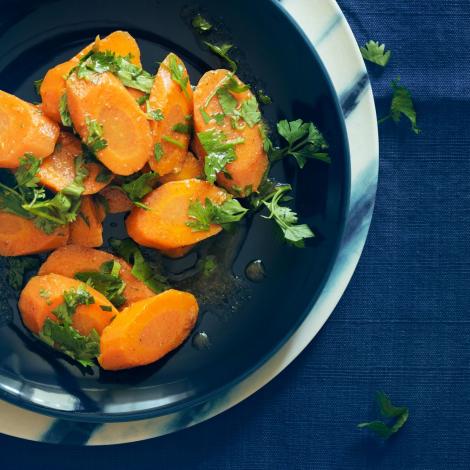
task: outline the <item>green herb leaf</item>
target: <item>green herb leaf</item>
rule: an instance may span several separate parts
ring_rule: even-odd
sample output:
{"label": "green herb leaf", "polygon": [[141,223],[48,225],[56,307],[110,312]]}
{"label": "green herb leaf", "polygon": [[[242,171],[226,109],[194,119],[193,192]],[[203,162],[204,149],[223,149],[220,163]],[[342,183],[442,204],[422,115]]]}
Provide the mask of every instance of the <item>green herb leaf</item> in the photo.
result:
{"label": "green herb leaf", "polygon": [[75,274],[75,278],[86,283],[101,293],[114,305],[118,308],[122,306],[126,300],[123,294],[126,285],[119,275],[121,266],[117,261],[113,260],[102,264],[99,271],[93,271],[79,272]]}
{"label": "green herb leaf", "polygon": [[38,79],[33,82],[34,88],[37,95],[40,96],[40,91],[43,81],[43,79]]}
{"label": "green herb leaf", "polygon": [[200,32],[206,32],[211,30],[212,26],[201,14],[197,14],[193,19],[192,22],[192,26]]}
{"label": "green herb leaf", "polygon": [[154,156],[156,160],[157,161],[161,161],[159,160],[163,157],[164,153],[162,146],[160,143],[155,143],[154,148]]}
{"label": "green herb leaf", "polygon": [[235,145],[243,143],[245,139],[241,138],[228,141],[226,135],[221,131],[217,129],[210,129],[210,130],[198,133],[198,138],[206,153],[204,169],[206,178],[209,182],[214,182],[218,173],[225,170],[225,166],[236,159],[235,149]]}
{"label": "green herb leaf", "polygon": [[406,87],[399,85],[399,79],[392,81],[393,94],[390,111],[390,114],[378,121],[379,124],[391,118],[396,123],[400,122],[402,115],[409,119],[412,129],[415,134],[420,134],[421,130],[417,126],[417,117],[411,94]]}
{"label": "green herb leaf", "polygon": [[254,127],[257,124],[261,121],[261,114],[259,110],[258,102],[254,96],[251,97],[243,102],[241,107],[240,116],[243,118],[250,128]]}
{"label": "green herb leaf", "polygon": [[121,188],[126,192],[130,200],[135,203],[140,202],[143,198],[145,196],[153,190],[157,182],[158,178],[158,174],[152,171],[150,172],[144,173],[139,176],[133,180],[123,184]]}
{"label": "green herb leaf", "polygon": [[234,98],[227,87],[223,86],[218,89],[216,93],[220,104],[224,114],[227,115],[231,115],[235,110],[238,104],[237,100]]}
{"label": "green herb leaf", "polygon": [[213,255],[207,255],[207,256],[199,260],[198,259],[197,265],[203,276],[208,277],[212,275],[217,269],[218,265],[216,257]]}
{"label": "green herb leaf", "polygon": [[385,51],[385,45],[375,41],[371,40],[365,44],[365,46],[360,48],[363,58],[368,61],[381,66],[384,67],[387,65],[391,57],[391,51]]}
{"label": "green herb leaf", "polygon": [[204,43],[210,50],[212,52],[228,62],[230,66],[233,73],[236,73],[237,69],[237,65],[235,61],[234,61],[229,57],[228,53],[233,47],[233,45],[225,43],[220,45],[212,44],[208,42],[204,41]]}
{"label": "green herb leaf", "polygon": [[177,140],[169,136],[165,135],[163,137],[162,135],[162,140],[163,140],[172,144],[182,149],[186,149],[186,145],[184,143]]}
{"label": "green herb leaf", "polygon": [[257,94],[258,96],[258,101],[263,104],[266,105],[272,104],[272,99],[264,92],[265,91],[260,89]]}
{"label": "green herb leaf", "polygon": [[88,132],[88,136],[86,142],[87,145],[95,155],[99,151],[107,147],[107,141],[103,137],[103,126],[97,121],[93,119],[86,117],[85,122]]}
{"label": "green herb leaf", "polygon": [[27,256],[22,257],[8,257],[7,260],[8,267],[7,278],[9,285],[14,289],[19,291],[22,287],[24,282],[24,277],[27,272],[35,270],[40,267],[40,261],[38,258]]}
{"label": "green herb leaf", "polygon": [[293,121],[282,120],[277,125],[278,133],[287,141],[288,145],[284,148],[272,148],[270,140],[268,144],[271,162],[275,162],[289,155],[295,158],[300,168],[303,168],[308,159],[317,159],[330,164],[330,160],[326,152],[328,145],[325,139],[321,133],[313,123],[305,123],[300,119]]}
{"label": "green herb leaf", "polygon": [[171,53],[169,56],[168,64],[169,62],[169,68],[172,80],[178,84],[181,88],[186,97],[189,99],[189,94],[187,90],[189,79],[184,67],[179,61],[176,55]]}
{"label": "green herb leaf", "polygon": [[66,127],[72,127],[72,122],[67,102],[67,96],[65,92],[61,97],[60,99],[59,106],[59,111],[61,119],[62,124]]}
{"label": "green herb leaf", "polygon": [[176,123],[172,128],[173,131],[183,134],[191,134],[193,129],[193,128],[192,124],[182,123]]}
{"label": "green herb leaf", "polygon": [[115,239],[110,239],[109,243],[116,254],[132,265],[132,269],[131,273],[138,279],[145,283],[150,289],[156,293],[159,293],[169,288],[166,278],[160,273],[155,271],[145,260],[137,244],[130,239],[119,240]]}
{"label": "green herb leaf", "polygon": [[137,104],[140,106],[147,102],[150,96],[150,94],[149,93],[145,93],[144,95],[136,99]]}
{"label": "green herb leaf", "polygon": [[211,223],[221,225],[224,229],[229,229],[233,223],[241,220],[249,210],[245,208],[235,199],[229,199],[220,205],[215,204],[209,199],[207,197],[204,206],[199,200],[193,201],[189,204],[188,214],[189,218],[194,220],[189,221],[185,224],[195,232],[202,231],[209,231]]}
{"label": "green herb leaf", "polygon": [[383,421],[376,421],[360,423],[358,426],[359,429],[369,429],[385,440],[401,429],[408,419],[409,415],[409,410],[405,407],[397,407],[393,405],[389,397],[384,393],[379,391],[376,395],[376,399],[382,416],[389,419],[396,418],[391,426]]}
{"label": "green herb leaf", "polygon": [[148,118],[156,121],[160,121],[164,119],[164,116],[161,109],[157,109],[153,110],[150,106],[149,101],[146,102],[147,116]]}

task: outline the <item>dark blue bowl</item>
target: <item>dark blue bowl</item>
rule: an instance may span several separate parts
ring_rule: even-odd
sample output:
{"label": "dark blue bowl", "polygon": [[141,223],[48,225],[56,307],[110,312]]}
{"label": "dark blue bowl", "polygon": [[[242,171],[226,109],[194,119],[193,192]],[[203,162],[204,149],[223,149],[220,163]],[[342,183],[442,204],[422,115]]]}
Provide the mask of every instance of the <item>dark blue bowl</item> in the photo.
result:
{"label": "dark blue bowl", "polygon": [[[329,166],[312,160],[301,173],[291,161],[276,165],[272,173],[280,180],[289,182],[295,187],[297,212],[314,228],[317,236],[305,249],[295,249],[282,244],[269,221],[257,217],[235,235],[228,235],[202,249],[217,252],[219,257],[239,278],[228,292],[220,292],[226,285],[215,286],[222,302],[203,302],[198,330],[208,332],[212,347],[201,350],[194,347],[191,340],[165,359],[147,367],[118,373],[106,373],[96,368],[92,373],[83,371],[33,338],[23,326],[16,311],[12,321],[5,317],[0,331],[0,396],[7,401],[44,413],[77,420],[100,421],[129,420],[166,414],[201,402],[236,383],[263,363],[288,339],[311,309],[335,259],[342,231],[349,188],[349,160],[342,114],[328,76],[317,55],[301,32],[276,2],[268,0],[225,2],[205,0],[190,5],[184,0],[160,1],[136,0],[132,2],[111,0],[92,1],[82,0],[79,7],[63,0],[10,2],[2,0],[0,4],[0,88],[28,100],[36,101],[31,81],[41,78],[50,67],[70,57],[98,34],[103,35],[117,29],[128,30],[139,42],[145,68],[152,71],[169,51],[175,51],[187,63],[193,84],[207,69],[218,68],[223,64],[202,46],[201,37],[189,25],[194,14],[200,12],[217,25],[217,30],[203,37],[209,41],[234,43],[237,48],[234,55],[240,65],[239,76],[257,89],[264,89],[273,99],[273,104],[264,108],[264,114],[272,124],[283,118],[299,118],[317,123],[329,141],[333,163]],[[268,277],[255,285],[244,278],[245,266],[254,259],[263,259]],[[168,265],[174,274],[193,264],[197,256],[193,254],[188,259]],[[107,225],[106,236],[123,236],[121,219]],[[17,303],[5,287],[3,302]]]}

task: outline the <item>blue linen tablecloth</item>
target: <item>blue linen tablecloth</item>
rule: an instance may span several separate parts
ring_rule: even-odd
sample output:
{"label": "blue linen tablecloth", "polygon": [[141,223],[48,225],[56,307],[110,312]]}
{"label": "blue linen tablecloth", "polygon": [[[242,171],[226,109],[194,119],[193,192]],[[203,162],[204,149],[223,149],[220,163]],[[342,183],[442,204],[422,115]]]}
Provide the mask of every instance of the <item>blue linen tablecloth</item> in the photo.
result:
{"label": "blue linen tablecloth", "polygon": [[[217,469],[448,469],[470,469],[470,372],[470,230],[470,2],[463,0],[392,1],[388,0],[340,0],[340,4],[360,43],[372,38],[386,43],[394,52],[387,70],[370,74],[380,114],[385,114],[390,95],[389,82],[400,75],[414,95],[422,134],[417,137],[404,127],[387,123],[380,128],[381,166],[376,211],[365,251],[350,286],[328,323],[306,351],[274,381],[237,407],[201,425],[176,434],[136,444],[103,448],[70,448],[31,443],[0,436],[1,468],[78,469],[88,468]],[[372,396],[377,389],[388,392],[396,404],[410,407],[410,419],[402,431],[384,444],[356,428],[356,423],[376,417]]]}

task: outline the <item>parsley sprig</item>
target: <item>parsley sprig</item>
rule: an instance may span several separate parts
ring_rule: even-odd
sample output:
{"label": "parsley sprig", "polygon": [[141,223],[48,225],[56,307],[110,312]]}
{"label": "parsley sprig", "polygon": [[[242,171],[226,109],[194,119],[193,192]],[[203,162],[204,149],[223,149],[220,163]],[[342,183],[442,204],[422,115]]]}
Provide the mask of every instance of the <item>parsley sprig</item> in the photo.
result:
{"label": "parsley sprig", "polygon": [[369,40],[365,45],[365,46],[360,48],[361,53],[364,59],[372,63],[385,67],[388,63],[391,57],[391,50],[385,50],[385,44],[381,44],[377,41]]}
{"label": "parsley sprig", "polygon": [[66,92],[61,96],[59,104],[59,111],[62,124],[66,127],[71,127],[73,126],[72,121],[68,107],[67,98]]}
{"label": "parsley sprig", "polygon": [[198,14],[193,18],[192,22],[192,26],[201,33],[207,32],[211,30],[212,28],[212,24],[204,18],[201,14]]}
{"label": "parsley sprig", "polygon": [[188,88],[189,78],[188,74],[187,74],[183,65],[179,60],[175,54],[171,53],[168,58],[168,66],[172,80],[178,84],[185,95],[189,100],[189,94],[187,88]]}
{"label": "parsley sprig", "polygon": [[103,125],[97,121],[86,116],[85,123],[87,128],[88,134],[86,141],[86,143],[90,150],[95,154],[101,150],[107,147],[107,142],[103,136],[104,132]]}
{"label": "parsley sprig", "polygon": [[376,395],[376,399],[381,415],[390,420],[395,419],[393,423],[388,424],[379,420],[361,423],[358,426],[359,429],[369,429],[385,440],[387,439],[401,429],[408,419],[409,415],[409,411],[407,407],[397,407],[393,405],[389,397],[383,392],[379,391]]}
{"label": "parsley sprig", "polygon": [[150,171],[151,172],[144,173],[122,185],[120,188],[126,193],[131,201],[137,206],[146,209],[148,208],[141,201],[144,197],[154,189],[158,180],[158,174],[154,172]]}
{"label": "parsley sprig", "polygon": [[229,51],[233,48],[233,45],[226,43],[219,45],[214,44],[204,41],[203,43],[208,47],[211,52],[220,57],[224,60],[227,61],[230,66],[233,73],[236,73],[238,67],[236,62],[228,55]]}

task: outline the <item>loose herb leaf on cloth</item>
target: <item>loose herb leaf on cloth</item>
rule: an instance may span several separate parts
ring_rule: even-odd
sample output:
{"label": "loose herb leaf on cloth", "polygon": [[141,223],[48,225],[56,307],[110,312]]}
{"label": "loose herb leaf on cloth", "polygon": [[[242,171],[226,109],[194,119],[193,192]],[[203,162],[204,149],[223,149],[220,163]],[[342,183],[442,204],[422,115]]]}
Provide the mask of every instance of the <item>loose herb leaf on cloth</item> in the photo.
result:
{"label": "loose herb leaf on cloth", "polygon": [[360,48],[363,58],[368,61],[375,64],[385,67],[388,63],[391,57],[391,50],[385,51],[385,44],[380,44],[376,41],[370,40],[365,45],[365,46]]}

